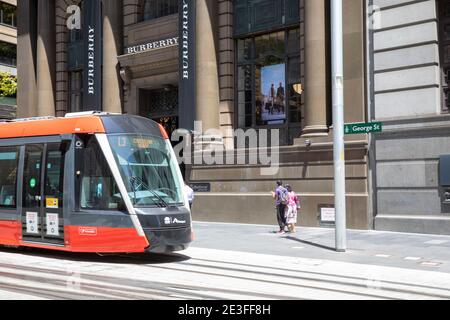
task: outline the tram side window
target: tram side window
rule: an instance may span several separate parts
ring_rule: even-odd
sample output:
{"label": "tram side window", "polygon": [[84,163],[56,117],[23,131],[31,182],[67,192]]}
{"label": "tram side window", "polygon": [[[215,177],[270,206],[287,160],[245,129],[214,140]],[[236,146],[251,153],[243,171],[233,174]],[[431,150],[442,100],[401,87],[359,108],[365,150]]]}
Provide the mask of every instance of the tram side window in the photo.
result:
{"label": "tram side window", "polygon": [[81,204],[81,208],[87,210],[116,210],[121,211],[125,210],[125,206],[119,190],[108,164],[95,137],[91,137],[86,144],[83,156],[83,168],[81,184],[81,193],[80,198]]}
{"label": "tram side window", "polygon": [[47,152],[47,165],[45,187],[45,193],[46,199],[50,199],[59,200],[53,204],[59,208],[63,208],[63,197],[64,175],[64,153],[61,149],[61,144],[49,144]]}
{"label": "tram side window", "polygon": [[17,179],[18,157],[18,148],[5,148],[1,147],[0,150],[0,208],[16,208],[16,195]]}

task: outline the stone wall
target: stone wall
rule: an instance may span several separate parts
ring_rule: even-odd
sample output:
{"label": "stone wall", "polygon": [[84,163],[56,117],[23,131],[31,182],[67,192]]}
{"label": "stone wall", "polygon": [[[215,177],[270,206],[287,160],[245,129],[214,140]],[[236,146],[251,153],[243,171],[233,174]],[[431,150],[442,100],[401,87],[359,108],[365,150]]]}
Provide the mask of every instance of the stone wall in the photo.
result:
{"label": "stone wall", "polygon": [[[268,176],[264,175],[261,170],[265,166],[255,165],[232,165],[194,166],[191,177],[191,182],[198,183],[208,183],[212,186],[210,192],[197,193],[193,211],[193,216],[195,220],[276,225],[275,205],[270,192],[275,190],[275,181],[280,180],[289,185],[300,195],[302,207],[298,225],[313,227],[321,227],[320,214],[321,207],[334,207],[334,186],[333,147],[331,143],[325,143],[312,149],[307,147],[295,146],[281,148],[278,174]],[[365,143],[361,141],[347,144],[346,153],[347,199],[347,215],[348,227],[354,229],[372,229],[372,219],[367,210],[368,205],[367,182],[367,152]],[[251,151],[235,150],[235,155],[239,153],[245,153],[248,158]]]}
{"label": "stone wall", "polygon": [[373,15],[372,9],[376,10],[374,18],[376,30],[370,31],[371,87],[372,92],[371,111],[371,118],[384,123],[384,133],[375,136],[372,146],[374,151],[371,163],[373,178],[375,227],[379,230],[450,234],[450,212],[442,203],[442,190],[439,185],[439,157],[444,154],[450,154],[450,118],[442,110],[438,28],[436,1],[374,0],[368,14]]}

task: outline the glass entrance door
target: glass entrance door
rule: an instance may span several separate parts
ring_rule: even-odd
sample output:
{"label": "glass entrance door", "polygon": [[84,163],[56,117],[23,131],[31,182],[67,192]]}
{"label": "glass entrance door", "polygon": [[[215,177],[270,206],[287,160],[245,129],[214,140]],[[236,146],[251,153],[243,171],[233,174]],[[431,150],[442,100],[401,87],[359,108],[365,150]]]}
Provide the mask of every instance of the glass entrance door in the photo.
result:
{"label": "glass entrance door", "polygon": [[64,171],[64,154],[59,143],[52,143],[50,144],[39,144],[26,146],[23,185],[23,209],[22,218],[23,240],[29,242],[39,242],[56,245],[64,245],[63,193]]}

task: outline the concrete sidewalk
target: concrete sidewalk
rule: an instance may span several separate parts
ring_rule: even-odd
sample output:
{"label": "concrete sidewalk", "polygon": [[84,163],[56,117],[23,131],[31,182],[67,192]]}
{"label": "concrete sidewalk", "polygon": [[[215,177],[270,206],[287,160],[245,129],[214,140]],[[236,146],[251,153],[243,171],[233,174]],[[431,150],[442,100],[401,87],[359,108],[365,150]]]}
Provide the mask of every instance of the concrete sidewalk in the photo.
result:
{"label": "concrete sidewalk", "polygon": [[297,233],[279,235],[274,232],[279,228],[275,226],[251,225],[196,222],[194,228],[196,239],[192,246],[198,248],[225,250],[274,255],[348,262],[369,265],[392,267],[450,273],[450,236],[440,236],[371,231],[348,231],[348,251],[344,253],[338,253],[334,251],[334,229],[320,228],[298,228]]}

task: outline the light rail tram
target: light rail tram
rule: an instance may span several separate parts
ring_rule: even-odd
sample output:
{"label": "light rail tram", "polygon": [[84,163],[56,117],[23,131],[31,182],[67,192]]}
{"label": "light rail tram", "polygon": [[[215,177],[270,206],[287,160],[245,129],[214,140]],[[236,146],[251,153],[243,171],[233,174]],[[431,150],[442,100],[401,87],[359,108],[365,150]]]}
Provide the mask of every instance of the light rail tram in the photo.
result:
{"label": "light rail tram", "polygon": [[24,119],[0,123],[0,246],[29,247],[74,252],[109,253],[168,253],[186,249],[193,239],[191,214],[187,198],[184,192],[184,182],[175,154],[167,134],[162,126],[151,120],[136,116],[90,112],[86,113],[70,114],[63,118],[52,117]]}

